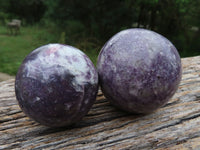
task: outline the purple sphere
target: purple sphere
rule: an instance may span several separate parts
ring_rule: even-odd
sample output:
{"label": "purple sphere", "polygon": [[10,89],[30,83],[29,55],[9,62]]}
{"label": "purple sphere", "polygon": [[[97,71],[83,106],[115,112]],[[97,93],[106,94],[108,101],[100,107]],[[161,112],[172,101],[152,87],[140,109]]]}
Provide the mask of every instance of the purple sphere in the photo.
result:
{"label": "purple sphere", "polygon": [[95,100],[98,89],[98,75],[96,70],[94,66],[88,57],[84,53],[77,49],[73,47],[65,45],[57,44],[49,44],[38,48],[30,53],[25,59],[21,65],[16,76],[15,87],[16,96],[20,106],[24,113],[31,118],[40,123],[47,126],[56,127],[60,127],[70,125],[77,122],[85,115],[86,115],[93,104]]}
{"label": "purple sphere", "polygon": [[180,82],[182,73],[181,60],[179,55],[176,49],[171,42],[164,37],[159,34],[149,30],[141,29],[128,29],[120,32],[115,35],[105,44],[100,53],[98,59],[97,68],[99,76],[101,88],[105,96],[111,103],[119,108],[129,112],[142,113],[149,113],[162,106],[167,103],[169,99],[173,96],[177,89]]}

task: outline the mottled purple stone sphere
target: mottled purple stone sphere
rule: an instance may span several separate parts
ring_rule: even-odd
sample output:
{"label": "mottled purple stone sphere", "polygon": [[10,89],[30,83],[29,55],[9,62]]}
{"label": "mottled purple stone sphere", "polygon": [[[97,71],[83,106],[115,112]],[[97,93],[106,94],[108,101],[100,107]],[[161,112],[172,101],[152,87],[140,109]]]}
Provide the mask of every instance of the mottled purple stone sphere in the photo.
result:
{"label": "mottled purple stone sphere", "polygon": [[128,29],[120,32],[115,35],[105,44],[100,53],[98,59],[97,68],[99,76],[101,88],[106,98],[114,105],[121,109],[129,112],[140,113],[149,113],[153,111],[167,103],[169,99],[173,96],[177,89],[180,82],[182,73],[181,60],[179,55],[175,47],[171,42],[161,35],[152,31],[141,29]]}
{"label": "mottled purple stone sphere", "polygon": [[98,75],[96,70],[94,66],[88,57],[84,53],[77,49],[73,47],[65,45],[57,44],[49,44],[38,48],[30,53],[25,59],[21,65],[16,76],[15,87],[16,96],[20,106],[24,113],[31,118],[40,123],[47,126],[56,127],[60,127],[70,125],[80,120],[83,116],[87,114],[95,100],[98,89]]}

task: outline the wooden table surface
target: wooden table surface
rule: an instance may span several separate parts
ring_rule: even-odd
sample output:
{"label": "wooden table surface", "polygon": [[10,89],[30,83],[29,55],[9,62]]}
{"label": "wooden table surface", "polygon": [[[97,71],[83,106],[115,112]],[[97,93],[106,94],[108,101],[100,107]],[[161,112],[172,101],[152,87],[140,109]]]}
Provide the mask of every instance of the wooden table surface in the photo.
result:
{"label": "wooden table surface", "polygon": [[117,109],[109,104],[101,92],[98,95],[95,103],[89,113],[76,126],[65,128],[51,128],[43,126],[26,117],[19,107],[16,100],[14,90],[14,81],[13,79],[2,82],[0,82],[0,149],[66,149],[85,149],[89,150],[98,149],[167,149],[196,149],[200,150],[200,56],[196,56],[198,57],[182,58],[183,70],[183,76],[178,90],[171,100],[163,107],[153,113],[146,115],[135,115],[126,113]]}

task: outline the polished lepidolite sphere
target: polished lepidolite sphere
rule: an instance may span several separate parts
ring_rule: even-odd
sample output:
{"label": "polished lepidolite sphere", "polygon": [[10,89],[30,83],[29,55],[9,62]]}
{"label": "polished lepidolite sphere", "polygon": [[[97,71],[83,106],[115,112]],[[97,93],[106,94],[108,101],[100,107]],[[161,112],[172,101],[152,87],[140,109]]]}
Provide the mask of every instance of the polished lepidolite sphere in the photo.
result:
{"label": "polished lepidolite sphere", "polygon": [[113,36],[103,47],[99,55],[98,59],[97,68],[99,76],[100,82],[101,87],[104,94],[109,101],[114,105],[124,110],[129,112],[144,113],[149,113],[162,106],[167,103],[169,99],[173,96],[177,89],[181,78],[182,71],[181,64],[181,60],[179,55],[176,49],[172,43],[167,39],[161,35],[152,31],[141,29],[128,29],[120,32]]}
{"label": "polished lepidolite sphere", "polygon": [[98,88],[98,75],[96,70],[94,66],[88,57],[84,53],[77,49],[71,46],[64,45],[58,44],[49,44],[38,48],[30,53],[25,59],[21,65],[16,76],[15,87],[16,96],[20,106],[26,115],[38,122],[44,125],[55,127],[60,127],[70,125],[80,120],[88,112],[95,100]]}

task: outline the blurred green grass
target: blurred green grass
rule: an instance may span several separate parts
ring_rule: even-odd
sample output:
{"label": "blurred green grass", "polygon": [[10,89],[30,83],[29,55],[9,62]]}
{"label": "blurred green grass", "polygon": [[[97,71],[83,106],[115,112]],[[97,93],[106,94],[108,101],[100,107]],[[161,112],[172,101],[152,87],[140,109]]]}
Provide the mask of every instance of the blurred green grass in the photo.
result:
{"label": "blurred green grass", "polygon": [[[60,42],[60,37],[61,35],[57,33],[50,29],[44,28],[42,28],[38,26],[34,26],[22,27],[19,35],[9,35],[7,30],[5,26],[0,26],[0,72],[3,72],[11,75],[15,75],[16,74],[19,67],[23,60],[32,50],[36,49],[36,48],[49,43],[56,43]],[[81,42],[76,45],[71,45],[79,48],[83,48],[83,52],[90,57],[90,58],[95,65],[97,60],[98,51],[90,49],[91,50],[85,50],[83,46],[81,44],[85,45]],[[67,44],[69,43],[64,43]]]}

